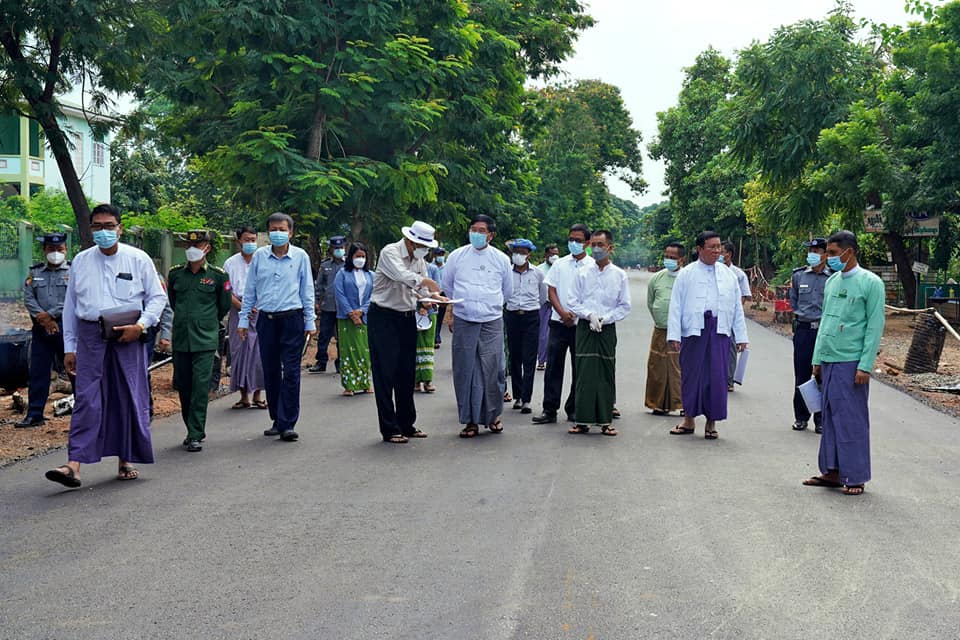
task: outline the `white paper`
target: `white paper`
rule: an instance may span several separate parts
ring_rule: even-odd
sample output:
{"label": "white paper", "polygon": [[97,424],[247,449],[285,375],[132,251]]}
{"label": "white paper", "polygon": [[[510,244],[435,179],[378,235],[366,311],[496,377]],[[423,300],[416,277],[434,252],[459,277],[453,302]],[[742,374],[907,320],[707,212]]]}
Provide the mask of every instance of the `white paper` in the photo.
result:
{"label": "white paper", "polygon": [[820,387],[817,383],[815,378],[812,378],[804,384],[797,386],[800,392],[809,412],[813,414],[821,411],[822,405],[822,396]]}
{"label": "white paper", "polygon": [[735,383],[743,385],[744,377],[748,362],[750,350],[748,349],[740,353],[733,379]]}
{"label": "white paper", "polygon": [[421,314],[417,314],[417,327],[418,331],[426,331],[432,329],[432,317],[428,314],[425,315]]}
{"label": "white paper", "polygon": [[464,299],[452,299],[444,301],[431,298],[422,298],[418,300],[419,302],[439,304],[453,304],[463,302]]}

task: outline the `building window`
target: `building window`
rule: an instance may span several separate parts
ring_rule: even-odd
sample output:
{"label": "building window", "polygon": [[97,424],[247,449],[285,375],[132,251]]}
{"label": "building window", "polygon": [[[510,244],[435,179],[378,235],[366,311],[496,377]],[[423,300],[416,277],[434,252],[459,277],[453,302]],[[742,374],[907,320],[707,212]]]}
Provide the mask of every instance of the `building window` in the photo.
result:
{"label": "building window", "polygon": [[99,142],[93,143],[93,165],[100,167],[104,167],[105,165],[106,145]]}
{"label": "building window", "polygon": [[8,168],[8,164],[6,159],[0,159],[0,169],[4,169]]}
{"label": "building window", "polygon": [[33,120],[29,120],[28,126],[29,138],[29,155],[33,157],[42,157],[42,148],[40,128],[39,123]]}
{"label": "building window", "polygon": [[0,115],[0,154],[5,155],[20,155],[20,119],[18,115]]}

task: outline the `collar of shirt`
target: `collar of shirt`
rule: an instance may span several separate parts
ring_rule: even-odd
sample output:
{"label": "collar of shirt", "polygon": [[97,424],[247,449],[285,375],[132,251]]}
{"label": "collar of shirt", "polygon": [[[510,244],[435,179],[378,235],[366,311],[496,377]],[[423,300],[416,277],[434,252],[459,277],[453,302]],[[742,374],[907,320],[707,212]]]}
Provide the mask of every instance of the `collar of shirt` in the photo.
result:
{"label": "collar of shirt", "polygon": [[849,278],[857,274],[861,268],[859,264],[848,271],[840,272],[843,279]]}

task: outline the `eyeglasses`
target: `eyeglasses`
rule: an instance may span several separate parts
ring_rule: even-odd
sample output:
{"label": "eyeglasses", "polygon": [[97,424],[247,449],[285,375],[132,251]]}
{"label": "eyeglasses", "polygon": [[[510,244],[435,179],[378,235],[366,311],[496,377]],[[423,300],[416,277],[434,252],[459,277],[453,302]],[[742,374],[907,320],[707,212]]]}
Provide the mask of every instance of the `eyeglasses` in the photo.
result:
{"label": "eyeglasses", "polygon": [[105,224],[97,223],[92,223],[91,226],[91,230],[94,231],[105,230],[112,231],[117,229],[119,225],[115,223],[109,223]]}

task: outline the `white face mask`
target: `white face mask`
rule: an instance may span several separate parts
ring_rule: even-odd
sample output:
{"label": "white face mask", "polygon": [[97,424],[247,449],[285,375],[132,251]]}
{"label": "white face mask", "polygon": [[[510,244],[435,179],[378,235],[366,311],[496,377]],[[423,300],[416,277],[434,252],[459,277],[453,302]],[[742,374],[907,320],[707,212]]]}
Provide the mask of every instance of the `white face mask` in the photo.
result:
{"label": "white face mask", "polygon": [[550,255],[547,259],[547,263],[551,265],[552,265],[560,258],[556,255]]}
{"label": "white face mask", "polygon": [[429,252],[429,248],[415,248],[413,252],[413,256],[417,259],[421,259],[425,257]]}
{"label": "white face mask", "polygon": [[47,254],[46,255],[47,262],[53,265],[59,265],[63,263],[66,257],[64,253],[55,251]]}
{"label": "white face mask", "polygon": [[363,269],[366,263],[366,257],[356,257],[352,260],[353,266],[357,269]]}
{"label": "white face mask", "polygon": [[513,264],[517,266],[523,266],[527,261],[527,256],[523,254],[518,253],[514,253],[511,257]]}
{"label": "white face mask", "polygon": [[203,259],[205,255],[204,250],[197,247],[190,247],[185,250],[186,257],[189,262],[197,262]]}

